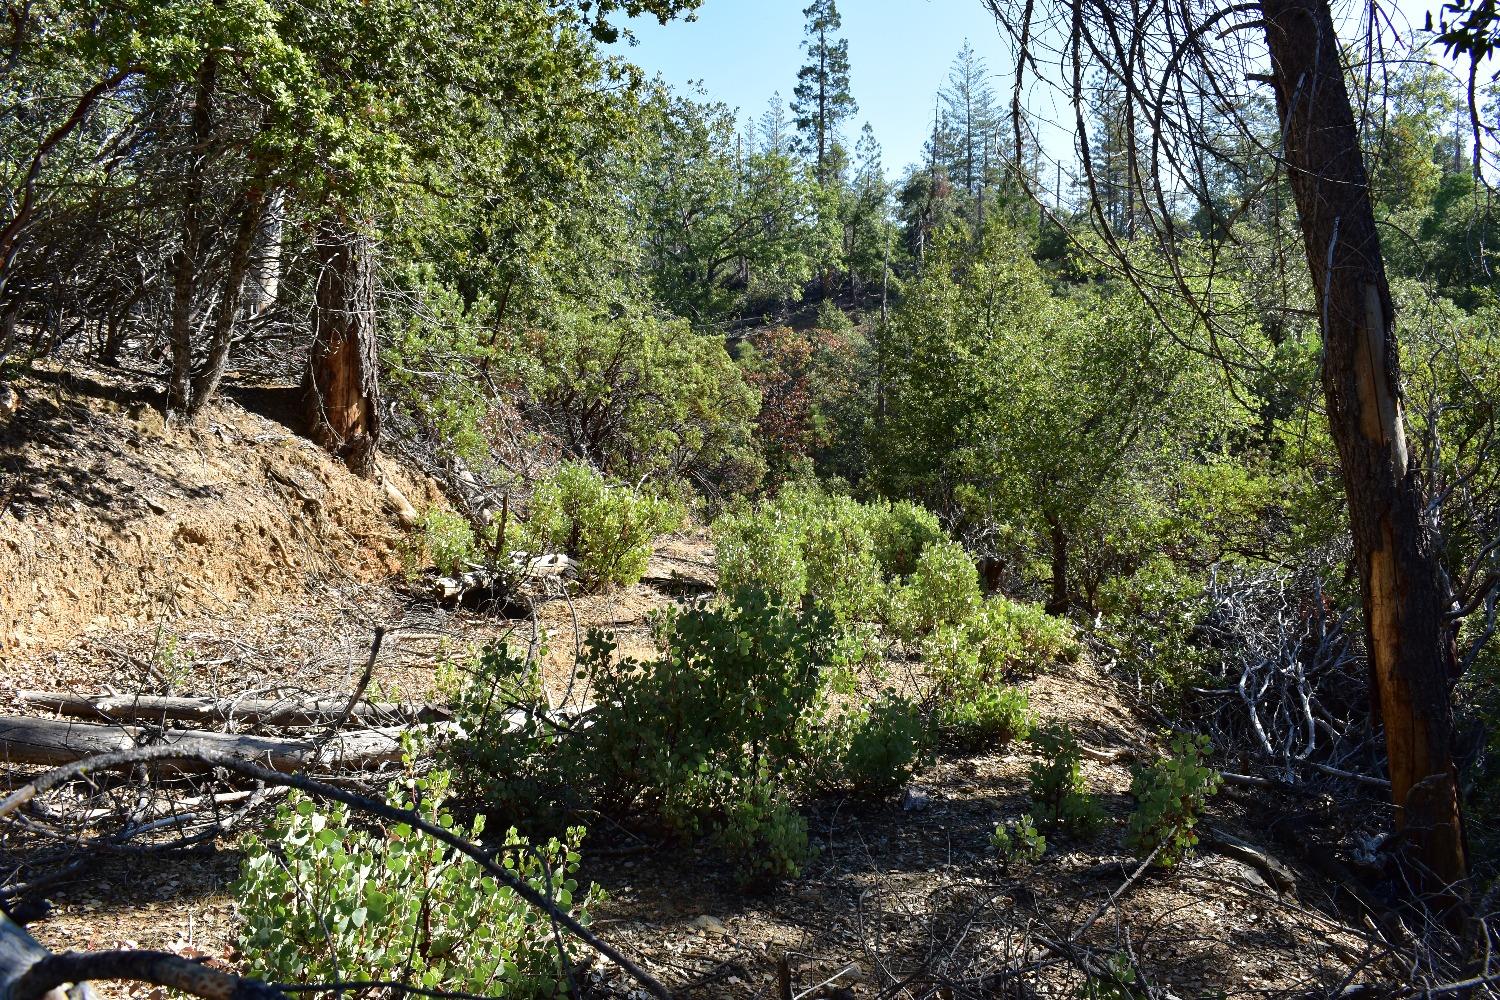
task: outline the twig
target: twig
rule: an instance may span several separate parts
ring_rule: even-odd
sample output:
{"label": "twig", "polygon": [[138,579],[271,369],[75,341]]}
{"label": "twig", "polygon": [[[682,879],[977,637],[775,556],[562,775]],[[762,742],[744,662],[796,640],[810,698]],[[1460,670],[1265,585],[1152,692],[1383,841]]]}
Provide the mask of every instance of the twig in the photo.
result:
{"label": "twig", "polygon": [[374,669],[386,630],[383,625],[375,628],[373,643],[362,675],[340,717],[324,736],[324,740],[331,739],[333,735],[347,725],[372,678]]}

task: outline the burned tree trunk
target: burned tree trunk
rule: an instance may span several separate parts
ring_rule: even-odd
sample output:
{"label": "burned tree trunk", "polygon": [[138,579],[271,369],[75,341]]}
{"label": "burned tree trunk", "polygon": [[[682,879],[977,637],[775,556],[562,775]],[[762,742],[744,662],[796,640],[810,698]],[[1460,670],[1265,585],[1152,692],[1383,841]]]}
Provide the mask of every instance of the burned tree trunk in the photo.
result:
{"label": "burned tree trunk", "polygon": [[316,280],[313,343],[303,386],[311,438],[344,460],[352,471],[368,477],[373,471],[380,424],[373,272],[367,246],[341,219],[327,219],[318,228],[315,246],[318,275]]}
{"label": "burned tree trunk", "polygon": [[1427,889],[1440,889],[1466,877],[1466,854],[1455,767],[1451,751],[1449,600],[1436,541],[1422,523],[1423,498],[1407,458],[1393,311],[1362,155],[1327,0],[1261,0],[1290,182],[1297,204],[1313,286],[1318,294],[1324,347],[1322,375],[1331,428],[1340,455],[1366,623],[1371,677],[1383,722],[1397,823],[1415,857],[1427,871]]}

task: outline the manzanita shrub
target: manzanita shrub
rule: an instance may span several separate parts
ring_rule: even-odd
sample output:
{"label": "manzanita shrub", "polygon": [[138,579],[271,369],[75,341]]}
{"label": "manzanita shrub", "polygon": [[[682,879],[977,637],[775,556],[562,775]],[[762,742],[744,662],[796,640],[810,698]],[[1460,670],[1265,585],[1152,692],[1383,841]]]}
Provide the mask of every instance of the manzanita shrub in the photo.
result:
{"label": "manzanita shrub", "polygon": [[1028,814],[1023,814],[1019,819],[1007,823],[1003,822],[996,825],[990,837],[991,846],[995,848],[1002,864],[1007,867],[1013,864],[1039,861],[1045,854],[1047,845],[1045,837],[1037,830],[1033,818]]}
{"label": "manzanita shrub", "polygon": [[1106,818],[1096,797],[1087,792],[1081,770],[1081,748],[1069,729],[1060,725],[1038,727],[1030,739],[1041,757],[1029,767],[1030,790],[1033,803],[1032,816],[1038,826],[1047,831],[1060,830],[1078,838],[1092,837]]}
{"label": "manzanita shrub", "polygon": [[585,590],[595,591],[637,583],[645,573],[655,537],[679,529],[685,516],[679,503],[609,481],[589,465],[569,461],[538,483],[532,496],[530,516],[522,530],[523,547],[536,552],[563,552],[577,559],[579,582]]}
{"label": "manzanita shrub", "polygon": [[1155,863],[1170,868],[1180,861],[1198,842],[1195,828],[1210,797],[1217,793],[1222,780],[1218,771],[1204,763],[1212,749],[1208,738],[1200,735],[1179,734],[1171,741],[1169,754],[1148,766],[1133,769],[1131,792],[1138,803],[1127,824],[1126,845],[1139,856],[1146,857],[1159,848]]}
{"label": "manzanita shrub", "polygon": [[731,592],[720,603],[701,602],[662,615],[655,624],[660,654],[644,659],[617,656],[612,636],[591,632],[582,647],[578,671],[588,678],[595,706],[584,724],[562,728],[538,710],[515,712],[536,704],[525,661],[502,647],[488,653],[469,692],[460,699],[458,718],[465,736],[446,748],[467,791],[510,819],[557,826],[580,811],[600,811],[620,822],[681,839],[706,836],[720,846],[746,882],[795,873],[806,858],[806,829],[780,790],[766,786],[771,776],[800,768],[802,723],[817,701],[831,646],[827,614],[815,608],[789,609],[766,592],[750,589]]}
{"label": "manzanita shrub", "polygon": [[[568,942],[554,934],[551,921],[472,861],[403,822],[372,829],[357,825],[343,804],[325,808],[297,794],[278,810],[270,831],[243,839],[244,863],[235,891],[243,921],[239,946],[250,973],[272,982],[389,981],[426,989],[531,998],[554,997],[568,993],[564,963],[573,961]],[[604,895],[594,886],[580,894],[576,878],[583,828],[572,828],[561,838],[534,847],[511,829],[501,841],[500,864],[585,924]],[[449,785],[447,772],[435,772],[390,789],[393,803],[445,828],[455,828],[455,820],[440,807]],[[460,833],[475,841],[484,833],[482,815]]]}

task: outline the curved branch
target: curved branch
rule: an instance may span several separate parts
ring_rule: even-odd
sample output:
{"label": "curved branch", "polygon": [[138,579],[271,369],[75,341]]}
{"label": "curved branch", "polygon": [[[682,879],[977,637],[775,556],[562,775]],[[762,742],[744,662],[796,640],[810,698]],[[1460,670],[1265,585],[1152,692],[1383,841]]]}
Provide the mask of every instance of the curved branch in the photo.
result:
{"label": "curved branch", "polygon": [[336,801],[357,810],[395,822],[405,823],[474,860],[489,874],[598,953],[616,963],[652,995],[663,1000],[672,1000],[666,987],[627,956],[598,937],[564,909],[513,872],[492,860],[492,853],[431,822],[418,813],[295,774],[279,773],[240,757],[218,751],[180,744],[143,747],[87,758],[47,772],[0,801],[0,820],[10,815],[35,796],[97,772],[126,765],[166,761],[194,761],[272,785],[294,788],[320,800]]}

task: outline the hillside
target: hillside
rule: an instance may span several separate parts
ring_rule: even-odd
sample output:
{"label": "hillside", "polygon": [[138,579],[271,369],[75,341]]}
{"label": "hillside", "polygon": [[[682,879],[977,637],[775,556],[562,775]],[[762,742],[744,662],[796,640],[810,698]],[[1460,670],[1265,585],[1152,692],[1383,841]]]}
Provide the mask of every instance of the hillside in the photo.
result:
{"label": "hillside", "polygon": [[[133,405],[129,382],[100,373],[86,379],[36,377],[19,385],[24,403],[4,429],[7,506],[0,530],[7,572],[32,586],[6,592],[5,676],[11,685],[78,693],[213,695],[349,691],[375,623],[390,629],[372,685],[387,698],[446,698],[442,668],[532,624],[436,605],[404,584],[399,556],[407,535],[382,488],[358,477],[276,421],[224,398],[194,430],[165,429],[155,411]],[[1146,955],[1155,981],[1181,993],[1306,990],[1338,981],[1358,962],[1367,932],[1349,924],[1350,891],[1287,850],[1314,835],[1347,841],[1368,804],[1279,800],[1281,834],[1263,824],[1268,792],[1229,788],[1205,819],[1231,843],[1242,838],[1292,862],[1286,881],[1242,850],[1209,848],[1186,867],[1125,886],[1137,866],[1110,835],[1092,843],[1063,841],[1046,861],[1017,870],[997,865],[988,837],[996,822],[1024,811],[1030,751],[1018,746],[997,754],[945,755],[915,774],[906,790],[879,800],[836,798],[817,803],[808,822],[817,854],[802,876],[766,895],[746,897],[724,866],[698,847],[643,842],[600,825],[590,835],[583,874],[608,891],[594,926],[686,996],[765,996],[785,960],[800,987],[834,975],[850,996],[872,996],[905,977],[974,982],[1029,955],[1044,969],[1059,957],[1033,953],[1042,940],[1066,951],[1071,934],[1094,947],[1122,938]],[[48,888],[54,910],[32,930],[53,949],[158,948],[235,965],[238,913],[229,887],[239,873],[237,850],[204,854],[102,858]],[[1114,818],[1128,813],[1129,766],[1154,754],[1158,737],[1108,675],[1086,661],[1045,671],[1024,683],[1034,712],[1072,727],[1088,749],[1083,778]],[[699,532],[658,542],[644,582],[608,596],[541,600],[536,622],[553,650],[547,675],[559,700],[569,682],[574,629],[609,628],[629,651],[652,646],[644,616],[713,581],[713,551]],[[409,496],[441,503],[431,484],[385,457],[379,469]],[[1036,981],[1063,989],[1070,980],[1064,962]],[[37,711],[12,702],[12,715]]]}
{"label": "hillside", "polygon": [[203,1000],[772,997],[776,1000],[1406,1000],[1500,995],[1500,80],[1500,4],[1453,0],[1431,14],[1319,0],[1123,5],[1113,0],[970,0],[921,6],[829,0],[150,0],[15,0],[0,21],[0,957],[0,1000],[189,995]]}

